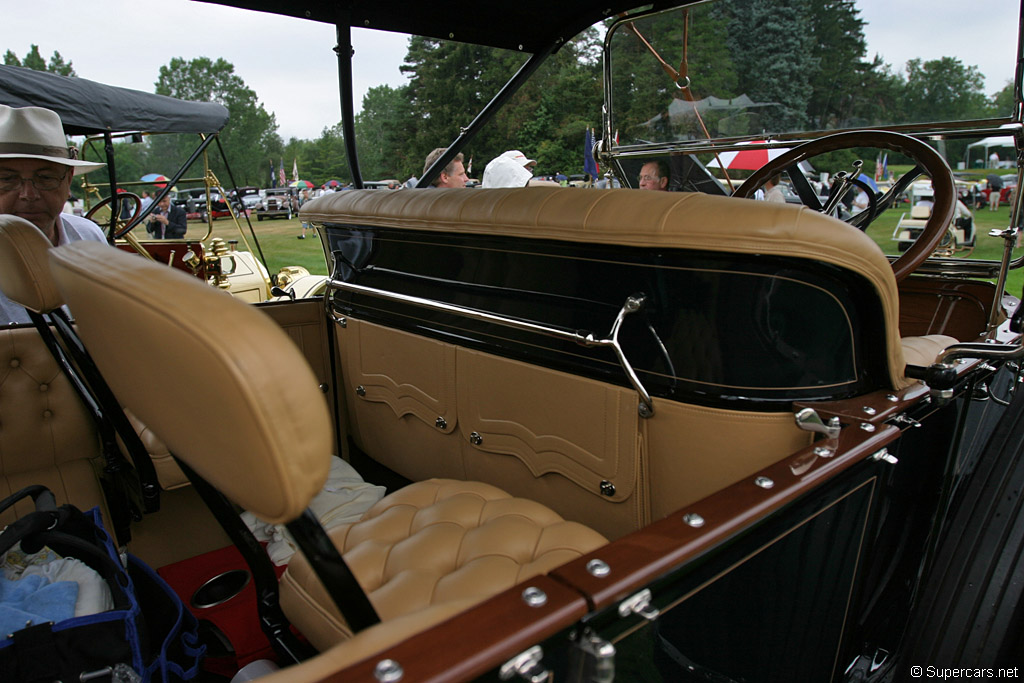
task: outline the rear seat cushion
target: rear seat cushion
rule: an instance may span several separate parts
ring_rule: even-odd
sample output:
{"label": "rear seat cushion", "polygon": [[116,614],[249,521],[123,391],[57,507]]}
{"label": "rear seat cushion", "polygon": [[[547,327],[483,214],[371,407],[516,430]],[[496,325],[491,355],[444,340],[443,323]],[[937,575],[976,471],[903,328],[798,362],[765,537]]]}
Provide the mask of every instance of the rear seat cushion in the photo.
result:
{"label": "rear seat cushion", "polygon": [[[606,544],[606,539],[588,527],[566,520],[539,503],[510,496],[498,488],[477,482],[434,479],[415,483],[386,496],[355,523],[334,528],[328,532],[370,598],[383,622],[408,617],[425,627],[534,576],[539,575]],[[323,650],[352,634],[303,556],[296,554],[281,580],[281,604],[290,620],[314,645]]]}

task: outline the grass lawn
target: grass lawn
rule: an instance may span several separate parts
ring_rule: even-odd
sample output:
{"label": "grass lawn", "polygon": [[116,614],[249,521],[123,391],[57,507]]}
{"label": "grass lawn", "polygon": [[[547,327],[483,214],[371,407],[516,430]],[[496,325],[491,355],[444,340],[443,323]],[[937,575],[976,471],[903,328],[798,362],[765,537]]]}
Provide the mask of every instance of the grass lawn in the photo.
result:
{"label": "grass lawn", "polygon": [[[271,273],[275,273],[285,266],[303,266],[312,274],[328,275],[325,256],[319,237],[314,230],[306,230],[306,240],[296,239],[302,233],[300,220],[296,219],[271,219],[260,221],[251,216],[252,226]],[[228,240],[239,240],[238,249],[245,249],[245,245],[233,221],[228,218],[214,220],[213,236]],[[197,239],[205,236],[205,225],[197,222],[189,222],[187,237]],[[239,219],[239,224],[251,246],[255,249],[248,226],[243,219]]]}
{"label": "grass lawn", "polygon": [[[997,211],[993,212],[983,209],[974,212],[976,236],[976,247],[967,258],[981,260],[999,261],[1002,257],[1004,246],[1002,239],[988,236],[991,230],[1003,230],[1008,227],[1010,208],[1005,204]],[[868,227],[868,233],[886,254],[897,254],[895,242],[892,238],[892,234],[902,214],[909,214],[910,208],[909,204],[903,204],[896,208],[889,209],[885,212]],[[1006,290],[1014,296],[1021,297],[1024,284],[1024,268],[1010,271],[1007,281]],[[1018,248],[1015,253],[1015,257],[1020,255]]]}

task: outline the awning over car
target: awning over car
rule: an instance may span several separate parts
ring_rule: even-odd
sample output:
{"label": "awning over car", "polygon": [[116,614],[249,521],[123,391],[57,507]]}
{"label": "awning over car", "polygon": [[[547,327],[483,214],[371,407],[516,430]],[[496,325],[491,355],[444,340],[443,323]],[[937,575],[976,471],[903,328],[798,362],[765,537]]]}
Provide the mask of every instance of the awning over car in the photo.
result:
{"label": "awning over car", "polygon": [[221,130],[228,121],[229,113],[223,105],[212,102],[192,102],[135,90],[107,85],[76,77],[67,77],[20,67],[0,65],[0,103],[14,107],[39,106],[56,111],[61,117],[67,135],[84,135],[105,132],[194,133],[213,133]]}

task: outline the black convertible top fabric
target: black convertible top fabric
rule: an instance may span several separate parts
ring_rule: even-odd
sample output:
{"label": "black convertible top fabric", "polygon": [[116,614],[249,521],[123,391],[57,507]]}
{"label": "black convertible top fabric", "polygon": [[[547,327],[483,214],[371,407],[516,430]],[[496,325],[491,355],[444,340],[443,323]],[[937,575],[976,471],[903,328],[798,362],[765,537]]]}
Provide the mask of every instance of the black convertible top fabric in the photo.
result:
{"label": "black convertible top fabric", "polygon": [[105,132],[192,133],[213,133],[222,129],[228,120],[228,110],[221,104],[210,102],[192,102],[135,90],[107,85],[75,77],[67,77],[20,67],[0,65],[0,103],[15,107],[40,106],[56,111],[61,117],[67,135],[84,135]]}
{"label": "black convertible top fabric", "polygon": [[206,2],[328,23],[396,32],[534,53],[552,44],[568,41],[593,24],[631,9],[644,6],[659,8],[692,3],[696,0],[570,0],[512,0],[508,2],[492,2],[480,1],[441,3],[399,0],[200,0]]}

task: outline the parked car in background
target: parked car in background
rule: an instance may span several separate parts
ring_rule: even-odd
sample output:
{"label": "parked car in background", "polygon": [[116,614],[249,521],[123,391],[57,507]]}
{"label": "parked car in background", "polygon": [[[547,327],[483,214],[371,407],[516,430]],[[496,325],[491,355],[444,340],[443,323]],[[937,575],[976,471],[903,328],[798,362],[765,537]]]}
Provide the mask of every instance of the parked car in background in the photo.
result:
{"label": "parked car in background", "polygon": [[258,222],[267,218],[285,218],[290,219],[298,212],[298,199],[295,188],[284,187],[280,188],[269,188],[264,191],[264,196],[255,206],[255,212]]}
{"label": "parked car in background", "polygon": [[385,179],[387,180],[369,181],[364,182],[364,189],[399,189],[403,186],[401,182],[395,179]]}
{"label": "parked car in background", "polygon": [[261,189],[254,186],[244,186],[228,192],[232,201],[232,205],[237,213],[240,213],[244,210],[254,209],[256,205],[261,199]]}

